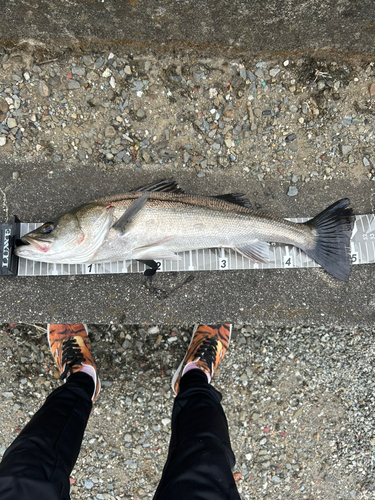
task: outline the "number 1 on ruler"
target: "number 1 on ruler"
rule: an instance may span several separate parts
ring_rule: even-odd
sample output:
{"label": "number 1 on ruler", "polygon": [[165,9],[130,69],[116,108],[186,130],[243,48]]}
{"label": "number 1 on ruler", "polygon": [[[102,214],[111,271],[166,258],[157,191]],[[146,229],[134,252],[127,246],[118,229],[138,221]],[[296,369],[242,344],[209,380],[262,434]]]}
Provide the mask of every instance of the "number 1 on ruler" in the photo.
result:
{"label": "number 1 on ruler", "polygon": [[86,264],[85,267],[86,274],[93,274],[95,272],[94,265],[92,264]]}

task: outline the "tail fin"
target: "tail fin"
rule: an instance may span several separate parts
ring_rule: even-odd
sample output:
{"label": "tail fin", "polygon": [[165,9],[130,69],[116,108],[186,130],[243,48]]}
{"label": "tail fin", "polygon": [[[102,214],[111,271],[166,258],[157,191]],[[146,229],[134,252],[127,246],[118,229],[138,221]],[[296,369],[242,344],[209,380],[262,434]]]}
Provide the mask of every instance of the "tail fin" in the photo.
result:
{"label": "tail fin", "polygon": [[329,273],[335,277],[344,281],[348,280],[350,272],[350,241],[352,230],[353,215],[352,209],[348,207],[351,202],[347,199],[342,199],[333,204],[305,224],[312,229],[317,236],[316,245],[313,249],[302,248],[302,250],[319,264]]}

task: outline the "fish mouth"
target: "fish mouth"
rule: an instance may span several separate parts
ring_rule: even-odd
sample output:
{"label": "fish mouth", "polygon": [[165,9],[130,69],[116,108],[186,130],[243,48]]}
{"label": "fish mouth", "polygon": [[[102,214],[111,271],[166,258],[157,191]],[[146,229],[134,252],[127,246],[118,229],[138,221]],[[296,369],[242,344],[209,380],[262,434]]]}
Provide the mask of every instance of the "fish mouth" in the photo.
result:
{"label": "fish mouth", "polygon": [[22,250],[25,249],[27,253],[30,250],[34,250],[38,252],[42,252],[45,253],[49,251],[50,247],[50,242],[48,241],[39,241],[33,238],[31,238],[26,235],[26,236],[21,237],[21,239],[17,241],[17,253],[22,253]]}

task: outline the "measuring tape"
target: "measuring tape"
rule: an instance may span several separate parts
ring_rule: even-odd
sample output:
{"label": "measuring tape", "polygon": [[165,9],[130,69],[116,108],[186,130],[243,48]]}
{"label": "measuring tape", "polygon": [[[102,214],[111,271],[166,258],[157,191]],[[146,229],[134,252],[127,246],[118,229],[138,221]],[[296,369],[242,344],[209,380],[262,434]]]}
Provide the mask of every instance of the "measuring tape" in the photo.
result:
{"label": "measuring tape", "polygon": [[[183,252],[179,252],[180,260],[162,260],[157,262],[159,272],[184,271],[216,271],[252,269],[304,268],[321,267],[301,250],[293,246],[281,244],[271,243],[269,249],[269,259],[267,263],[255,263],[233,250],[226,248],[203,249]],[[12,251],[16,239],[40,226],[40,223],[21,223],[15,219],[12,223],[1,225],[0,250],[2,249],[2,265],[0,274],[24,276],[75,275],[131,273],[143,273],[147,267],[142,263],[130,260],[89,264],[54,264],[28,260],[23,258],[17,258]],[[375,214],[355,216],[355,218],[350,247],[350,257],[353,265],[375,263]],[[288,219],[300,223],[310,220],[306,218]]]}

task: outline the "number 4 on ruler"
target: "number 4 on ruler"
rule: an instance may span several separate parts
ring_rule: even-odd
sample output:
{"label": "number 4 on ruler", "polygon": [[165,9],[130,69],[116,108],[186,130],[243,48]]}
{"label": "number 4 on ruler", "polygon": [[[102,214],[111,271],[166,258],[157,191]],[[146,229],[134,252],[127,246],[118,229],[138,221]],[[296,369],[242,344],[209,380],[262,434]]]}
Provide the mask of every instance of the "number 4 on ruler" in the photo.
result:
{"label": "number 4 on ruler", "polygon": [[284,266],[289,267],[293,266],[293,262],[292,257],[288,254],[284,256]]}

